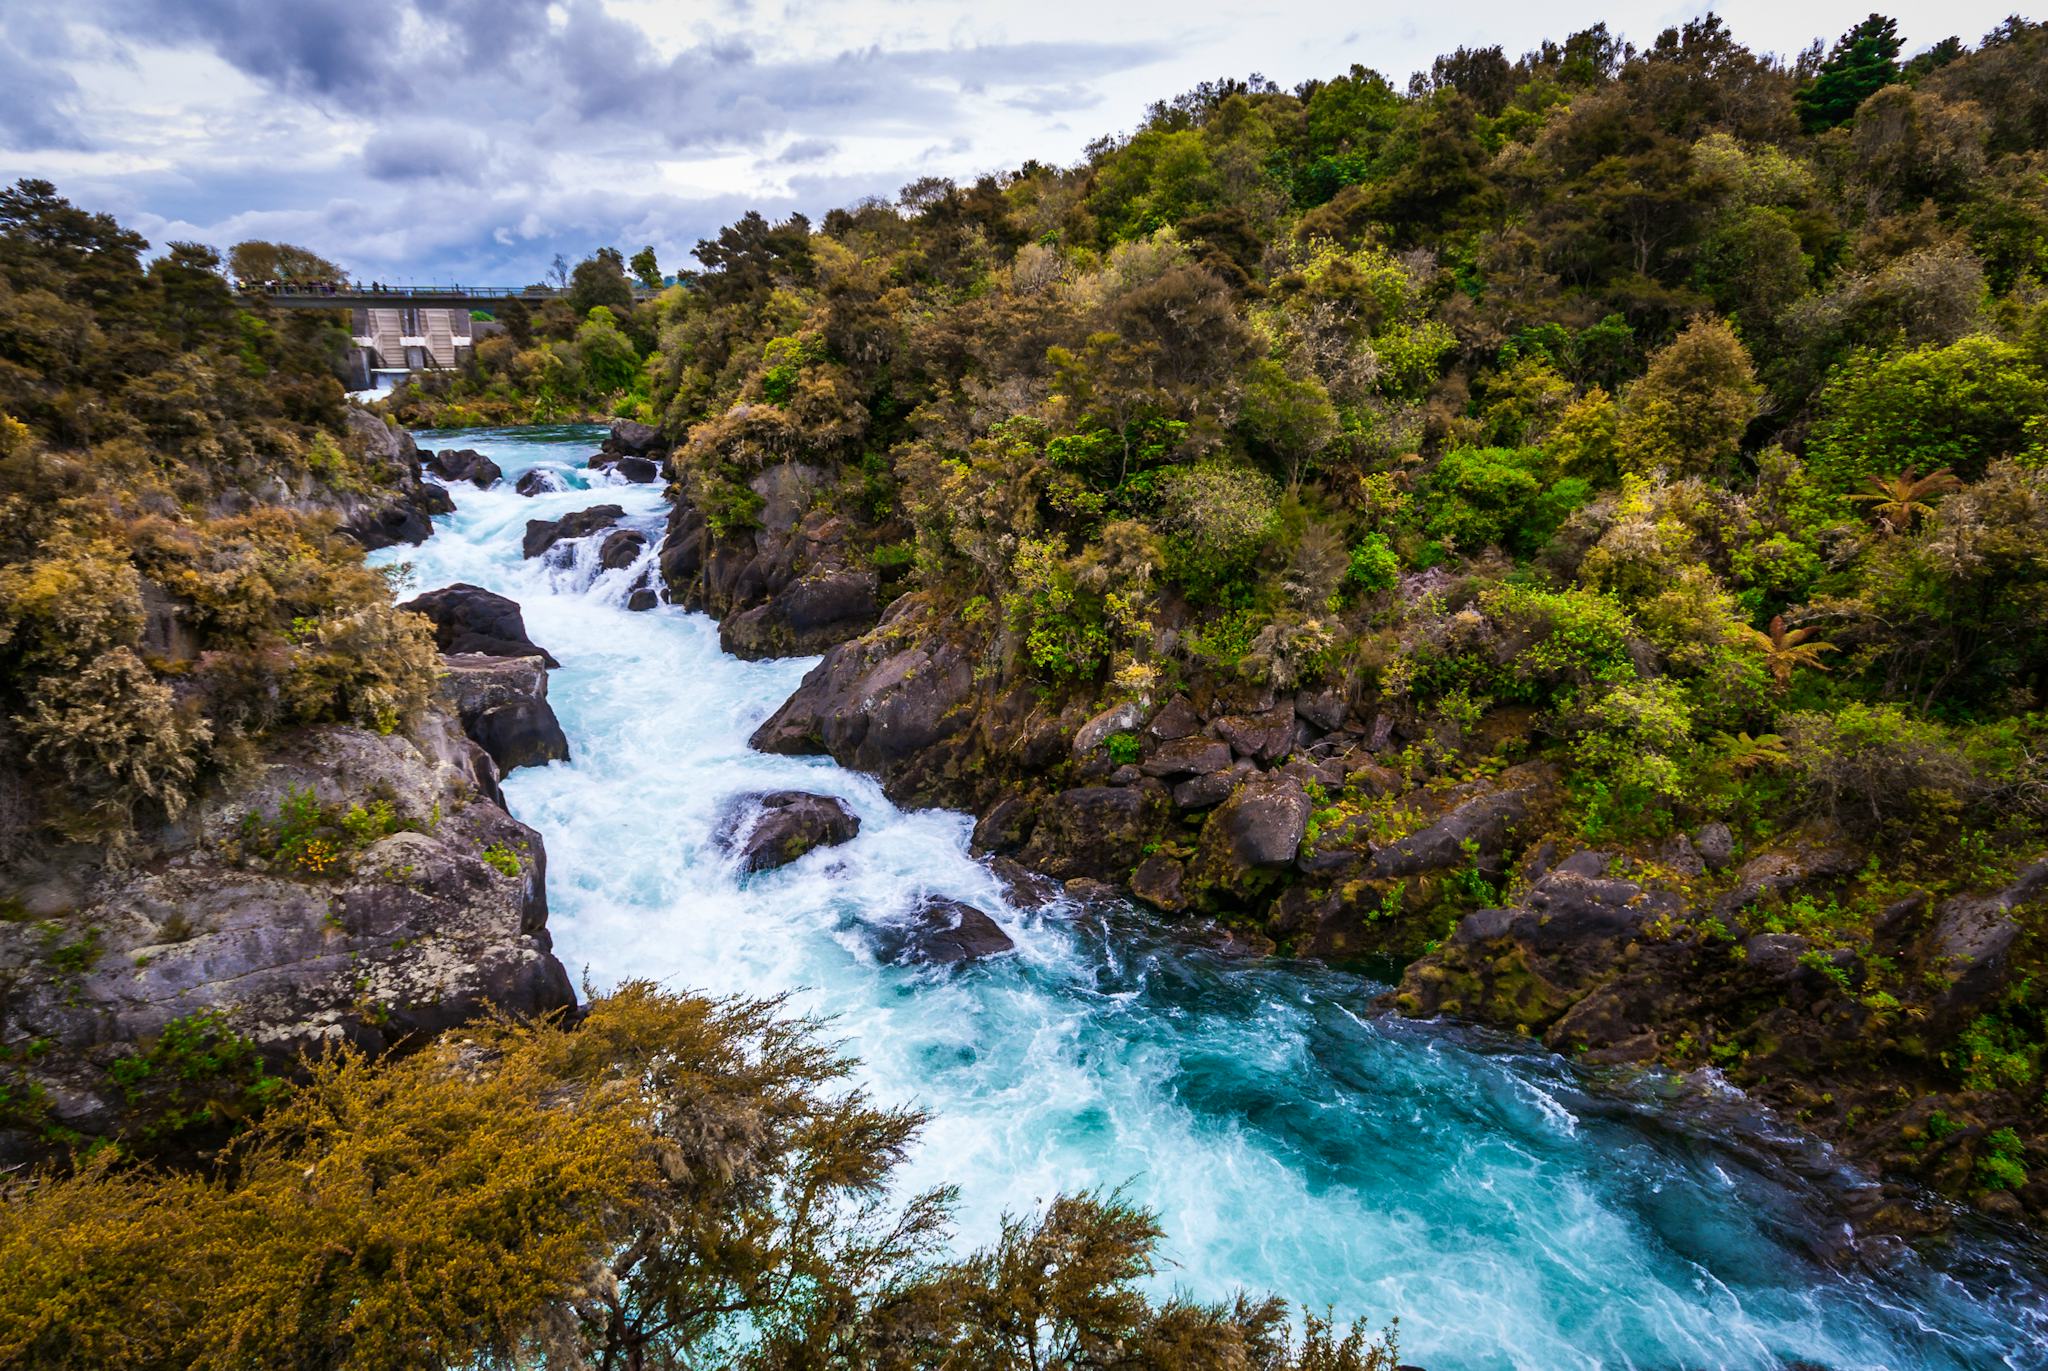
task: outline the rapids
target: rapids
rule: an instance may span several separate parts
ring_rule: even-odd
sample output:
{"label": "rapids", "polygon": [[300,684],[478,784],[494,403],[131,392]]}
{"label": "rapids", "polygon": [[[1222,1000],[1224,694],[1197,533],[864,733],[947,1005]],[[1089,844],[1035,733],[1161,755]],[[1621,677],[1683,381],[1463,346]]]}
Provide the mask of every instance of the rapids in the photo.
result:
{"label": "rapids", "polygon": [[[746,736],[794,688],[815,658],[747,663],[721,653],[712,620],[671,607],[629,614],[625,593],[653,559],[664,511],[660,486],[614,485],[582,467],[601,430],[544,427],[422,434],[424,445],[482,449],[505,469],[495,489],[452,488],[457,507],[425,545],[377,555],[409,564],[414,590],[467,580],[518,599],[532,637],[562,660],[549,692],[573,748],[573,761],[514,773],[504,786],[514,812],[546,837],[554,945],[572,974],[599,988],[632,976],[721,994],[790,995],[793,1007],[829,1016],[877,1098],[920,1105],[934,1116],[903,1184],[958,1184],[960,1244],[986,1241],[1003,1211],[1028,1212],[1060,1190],[1118,1186],[1159,1213],[1167,1233],[1160,1287],[1215,1299],[1241,1286],[1380,1322],[1398,1314],[1404,1359],[1440,1371],[1464,1368],[2048,1367],[2048,1293],[2040,1257],[1976,1231],[1940,1258],[1854,1241],[1829,1199],[1850,1182],[1817,1147],[1774,1137],[1743,1108],[1673,1107],[1655,1082],[1602,1082],[1531,1046],[1449,1025],[1376,1016],[1368,1007],[1383,985],[1308,963],[1230,961],[1134,913],[1019,912],[969,851],[966,815],[897,809],[871,779],[818,760],[753,754]],[[722,804],[738,792],[793,787],[843,796],[864,821],[856,841],[742,881],[709,838]],[[906,913],[920,894],[952,896],[988,910],[1018,942],[1016,954],[949,973],[879,965],[865,930]],[[592,538],[559,567],[519,557],[524,520],[617,502],[651,540],[638,566],[599,573]],[[571,489],[523,499],[510,484],[534,465],[559,470]]]}

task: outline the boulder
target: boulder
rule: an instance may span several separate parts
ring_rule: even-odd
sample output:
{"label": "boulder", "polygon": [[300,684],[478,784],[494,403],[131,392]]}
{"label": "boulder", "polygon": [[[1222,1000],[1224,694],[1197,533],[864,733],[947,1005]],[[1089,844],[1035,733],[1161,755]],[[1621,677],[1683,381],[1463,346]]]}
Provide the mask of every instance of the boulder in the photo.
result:
{"label": "boulder", "polygon": [[639,557],[647,542],[646,536],[636,530],[622,529],[609,534],[601,546],[599,557],[600,566],[606,569],[623,569],[631,566]]}
{"label": "boulder", "polygon": [[486,489],[502,478],[502,469],[490,458],[470,448],[421,453],[426,466],[445,480],[452,482],[465,481],[480,489]]}
{"label": "boulder", "polygon": [[1717,820],[1703,825],[1691,835],[1691,847],[1709,870],[1724,870],[1732,861],[1735,850],[1734,837],[1728,825]]}
{"label": "boulder", "polygon": [[561,665],[551,655],[533,643],[527,635],[519,605],[514,601],[465,582],[424,593],[398,607],[423,615],[434,623],[437,647],[444,653],[471,653],[503,657],[540,657],[549,668]]}
{"label": "boulder", "polygon": [[1134,731],[1144,719],[1144,707],[1136,701],[1125,701],[1104,710],[1088,720],[1076,733],[1072,745],[1073,755],[1077,758],[1087,757],[1105,744],[1108,738],[1115,734]]}
{"label": "boulder", "polygon": [[1132,873],[1130,887],[1133,897],[1162,910],[1176,912],[1186,907],[1187,902],[1183,893],[1185,869],[1181,862],[1163,854],[1154,854],[1145,858]]}
{"label": "boulder", "polygon": [[443,515],[454,512],[455,505],[452,497],[446,489],[438,485],[422,484],[413,495],[411,501],[414,506],[428,516]]}
{"label": "boulder", "polygon": [[1015,944],[999,925],[982,910],[955,900],[932,897],[922,902],[905,923],[880,926],[873,937],[878,955],[885,961],[901,964],[953,965],[1011,951]]}
{"label": "boulder", "polygon": [[529,559],[543,554],[559,542],[584,537],[614,526],[624,515],[623,507],[613,504],[602,504],[571,513],[555,520],[528,520],[522,544],[522,556]]}
{"label": "boulder", "polygon": [[1162,744],[1142,761],[1140,768],[1145,775],[1161,778],[1178,778],[1226,770],[1232,763],[1232,750],[1229,745],[1220,741],[1198,736],[1189,736]]}
{"label": "boulder", "polygon": [[515,490],[519,495],[529,497],[547,493],[554,493],[569,489],[566,482],[556,471],[535,467],[523,472],[515,481]]}
{"label": "boulder", "polygon": [[651,610],[659,603],[657,593],[650,589],[642,588],[633,590],[628,596],[626,607],[629,611],[640,612]]}
{"label": "boulder", "polygon": [[1212,807],[1226,799],[1251,767],[1247,762],[1241,767],[1230,766],[1180,782],[1172,790],[1172,802],[1179,809],[1194,810]]}
{"label": "boulder", "polygon": [[1201,731],[1204,723],[1185,696],[1176,695],[1163,706],[1146,725],[1145,732],[1155,741],[1168,742],[1188,737]]}
{"label": "boulder", "polygon": [[1223,716],[1213,722],[1214,731],[1239,755],[1263,763],[1275,762],[1290,751],[1294,740],[1295,714],[1291,704],[1277,706],[1257,714]]}
{"label": "boulder", "polygon": [[1304,690],[1296,693],[1293,702],[1294,712],[1299,718],[1324,732],[1334,731],[1342,724],[1348,712],[1348,704],[1343,694],[1335,690],[1313,691]]}
{"label": "boulder", "polygon": [[485,749],[502,773],[522,766],[543,765],[551,761],[569,760],[569,745],[555,713],[545,699],[516,701],[491,708],[478,717],[469,734]]}
{"label": "boulder", "polygon": [[1196,874],[1207,883],[1235,890],[1242,890],[1253,869],[1282,867],[1295,862],[1313,806],[1297,780],[1280,773],[1253,774],[1210,814],[1203,827],[1195,864]]}
{"label": "boulder", "polygon": [[589,460],[589,467],[610,472],[630,483],[641,484],[656,482],[660,476],[660,465],[650,458],[634,456],[616,456],[601,454]]}
{"label": "boulder", "polygon": [[2048,886],[2048,859],[2027,867],[2012,885],[1992,894],[1957,896],[1943,902],[1935,912],[1930,968],[1948,979],[1948,988],[1936,997],[1937,1022],[1958,1025],[1973,1017],[2004,990],[2010,976],[2013,949],[2023,933],[2015,909],[2036,902]]}
{"label": "boulder", "polygon": [[747,795],[736,800],[715,836],[721,846],[737,854],[740,871],[750,873],[786,866],[816,848],[843,844],[859,833],[860,821],[850,808],[839,798],[794,791],[780,791]]}
{"label": "boulder", "polygon": [[1040,804],[1031,835],[1018,860],[1062,880],[1074,877],[1124,876],[1140,859],[1154,828],[1156,803],[1149,790],[1139,787],[1089,786],[1064,790],[1048,797]]}
{"label": "boulder", "polygon": [[611,450],[640,458],[665,447],[660,430],[652,426],[635,421],[620,419],[612,422],[607,446]]}
{"label": "boulder", "polygon": [[1496,858],[1502,851],[1513,829],[1527,818],[1532,802],[1546,779],[1533,772],[1509,772],[1499,778],[1500,788],[1485,791],[1458,804],[1433,823],[1374,852],[1369,865],[1373,876],[1402,877],[1471,865],[1475,854],[1484,859]]}

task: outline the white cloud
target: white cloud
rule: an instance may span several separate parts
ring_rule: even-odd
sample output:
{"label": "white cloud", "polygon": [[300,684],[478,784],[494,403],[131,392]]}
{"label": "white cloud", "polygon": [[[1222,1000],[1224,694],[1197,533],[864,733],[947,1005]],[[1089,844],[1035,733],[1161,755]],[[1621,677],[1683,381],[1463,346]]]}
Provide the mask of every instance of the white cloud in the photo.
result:
{"label": "white cloud", "polygon": [[[531,280],[557,250],[577,257],[606,242],[631,250],[648,241],[670,262],[751,206],[771,215],[820,211],[931,173],[957,176],[1077,156],[1087,138],[1132,127],[1148,103],[1207,79],[1259,71],[1287,85],[1364,62],[1397,80],[1458,44],[1500,43],[1512,54],[1602,19],[1637,43],[1704,8],[1636,0],[1573,12],[1494,0],[1428,9],[1379,3],[1345,9],[1340,28],[1325,4],[1062,0],[996,6],[957,0],[751,0],[685,5],[657,0],[8,0],[0,8],[0,156],[12,172],[47,176],[76,201],[118,213],[155,239],[283,236],[323,251],[365,277]],[[1856,23],[1867,6],[1738,2],[1717,7],[1743,42],[1786,54]],[[1954,33],[1972,41],[2001,19],[2009,0],[1913,4],[1895,11],[1911,47]]]}

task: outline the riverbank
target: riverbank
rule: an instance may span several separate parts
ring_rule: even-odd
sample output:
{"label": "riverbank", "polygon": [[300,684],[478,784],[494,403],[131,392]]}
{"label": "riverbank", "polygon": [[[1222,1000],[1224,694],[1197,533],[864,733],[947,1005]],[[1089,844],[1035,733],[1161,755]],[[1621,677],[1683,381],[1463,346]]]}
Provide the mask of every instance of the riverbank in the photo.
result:
{"label": "riverbank", "polygon": [[[808,659],[740,661],[719,650],[717,625],[669,606],[638,614],[624,607],[639,568],[601,569],[590,549],[565,548],[559,566],[518,557],[523,524],[600,501],[622,504],[627,525],[658,530],[667,513],[655,488],[588,484],[595,433],[424,436],[428,446],[478,447],[506,471],[492,491],[455,490],[457,509],[424,547],[382,556],[412,563],[417,589],[453,579],[489,586],[521,602],[532,637],[563,660],[549,687],[576,760],[516,773],[505,786],[514,812],[547,836],[555,945],[572,972],[603,984],[637,973],[731,994],[797,992],[796,1007],[831,1014],[878,1098],[921,1102],[936,1115],[906,1182],[959,1181],[967,1241],[1060,1187],[1123,1184],[1163,1216],[1173,1268],[1161,1281],[1207,1295],[1263,1286],[1313,1305],[1403,1315],[1403,1353],[1430,1367],[1565,1363],[1582,1356],[1760,1366],[1793,1357],[1833,1364],[1966,1365],[2007,1345],[2036,1301],[2014,1282],[2032,1258],[2001,1257],[1994,1239],[1952,1268],[1977,1294],[1953,1309],[1928,1259],[1879,1246],[1840,1271],[1839,1213],[1817,1175],[1803,1179],[1769,1151],[1735,1150],[1662,1108],[1613,1096],[1552,1053],[1442,1023],[1407,1023],[1373,1011],[1387,984],[1308,963],[1235,957],[1182,939],[1170,925],[1071,897],[1030,909],[971,850],[971,821],[954,812],[898,809],[875,781],[821,759],[760,754],[745,740],[806,673]],[[836,794],[862,818],[860,836],[775,872],[742,877],[712,841],[728,799],[779,788]],[[926,896],[952,897],[988,911],[1018,945],[1014,954],[953,973],[884,964],[875,940]],[[533,464],[554,469],[572,489],[527,500],[510,487]],[[1951,1333],[1932,1345],[1885,1310],[1937,1308]]]}

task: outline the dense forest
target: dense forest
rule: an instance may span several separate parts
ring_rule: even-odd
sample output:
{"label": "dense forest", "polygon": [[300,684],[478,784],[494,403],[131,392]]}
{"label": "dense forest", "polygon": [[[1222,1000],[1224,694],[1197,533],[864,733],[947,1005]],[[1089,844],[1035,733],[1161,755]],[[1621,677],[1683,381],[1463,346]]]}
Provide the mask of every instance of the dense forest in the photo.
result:
{"label": "dense forest", "polygon": [[[1593,848],[1707,916],[1681,924],[1728,990],[1712,1008],[1671,1009],[1629,1053],[1775,1085],[1799,1115],[1998,1209],[2044,1168],[2041,873],[2048,598],[2048,26],[2013,19],[1972,47],[1952,39],[1908,59],[1891,20],[1878,15],[1788,63],[1752,52],[1711,15],[1632,47],[1600,25],[1512,60],[1497,48],[1452,52],[1401,88],[1367,67],[1284,90],[1258,77],[1201,85],[1065,168],[1036,163],[965,185],[932,178],[812,222],[747,216],[696,248],[704,272],[635,307],[616,252],[578,271],[585,295],[612,278],[603,309],[561,300],[479,347],[471,372],[425,378],[393,403],[412,424],[632,411],[670,435],[680,512],[664,562],[676,597],[724,615],[734,650],[818,649],[835,640],[735,635],[761,594],[736,569],[787,529],[775,506],[801,476],[795,557],[871,578],[866,656],[828,658],[827,678],[872,693],[893,653],[950,642],[918,671],[971,673],[913,758],[820,714],[793,714],[769,745],[816,748],[882,772],[899,795],[983,812],[982,840],[1065,876],[1105,876],[1162,907],[1234,918],[1286,950],[1413,959],[1439,952],[1463,915],[1527,891],[1535,852]],[[1274,748],[1228,739],[1262,768],[1346,715],[1376,729],[1373,764],[1301,770],[1306,837],[1289,869],[1217,847],[1214,791],[1159,794],[1229,714],[1245,734],[1292,691]],[[1543,800],[1519,841],[1401,879],[1360,879],[1321,848],[1398,844],[1453,799],[1506,775]],[[1404,1000],[1542,1031],[1572,1003],[1518,968],[1430,965]],[[1968,890],[2015,911],[1982,937],[1934,908]],[[1113,829],[1073,813],[1088,782],[1134,788]],[[1714,848],[1801,865],[1798,877],[1717,875]],[[1189,727],[1158,723],[1170,699],[1195,702]],[[1804,1019],[1831,1047],[1781,1022],[1794,991]]]}
{"label": "dense forest", "polygon": [[[1519,1028],[1589,1060],[1718,1072],[1876,1167],[2017,1220],[2048,1206],[2048,26],[2021,20],[1911,56],[1878,15],[1789,62],[1752,52],[1711,15],[1631,46],[1601,25],[1521,56],[1461,48],[1400,87],[1367,67],[1286,90],[1255,76],[1200,85],[1083,156],[778,222],[747,214],[665,290],[651,254],[595,253],[546,306],[502,312],[461,369],[416,377],[383,407],[412,429],[622,415],[660,431],[675,508],[661,565],[672,600],[719,613],[735,651],[827,653],[756,741],[876,770],[899,799],[975,809],[977,845],[1068,881],[1231,926],[1255,948],[1390,967],[1394,1008]],[[944,1254],[945,1194],[891,1204],[887,1180],[921,1123],[845,1089],[846,1064],[774,1005],[708,1002],[628,985],[566,1022],[479,1021],[403,1059],[337,1050],[279,1078],[240,1036],[201,1024],[95,1064],[176,1116],[3,1184],[0,1365],[506,1365],[547,1354],[633,1367],[739,1354],[764,1365],[1392,1366],[1391,1347],[1310,1320],[1297,1347],[1277,1306],[1146,1300],[1156,1226],[1112,1195],[1069,1197],[966,1258]],[[0,865],[75,847],[146,869],[196,796],[310,727],[405,736],[434,711],[435,641],[350,540],[421,490],[408,442],[342,396],[340,328],[237,300],[213,248],[143,240],[25,180],[0,203]],[[0,968],[0,997],[93,967],[98,938],[0,891],[34,961]],[[49,1042],[0,1040],[0,1135],[69,1144],[23,1072]]]}

